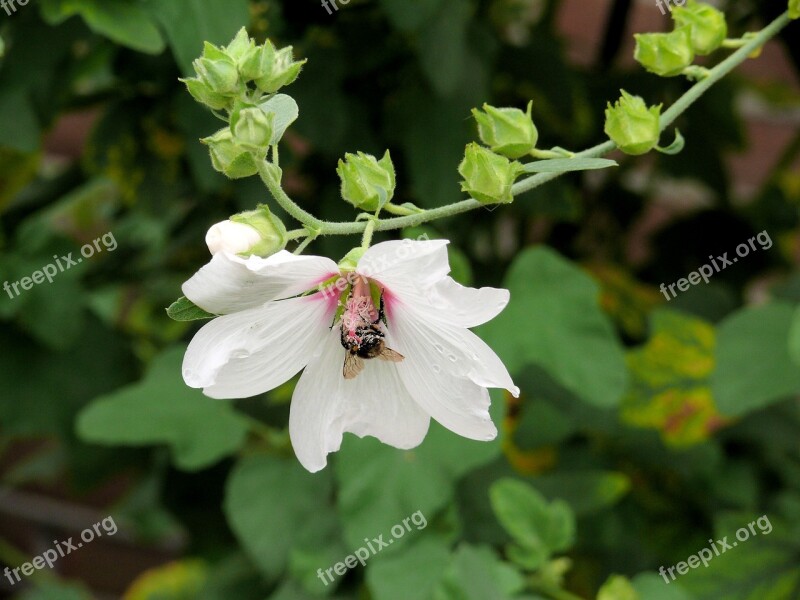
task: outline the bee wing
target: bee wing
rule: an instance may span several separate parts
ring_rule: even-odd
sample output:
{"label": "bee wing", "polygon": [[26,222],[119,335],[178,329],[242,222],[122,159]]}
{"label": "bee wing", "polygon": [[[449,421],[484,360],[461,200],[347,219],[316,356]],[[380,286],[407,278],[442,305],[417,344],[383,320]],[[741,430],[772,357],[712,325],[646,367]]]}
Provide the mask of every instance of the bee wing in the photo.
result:
{"label": "bee wing", "polygon": [[346,352],[343,367],[343,375],[345,379],[353,379],[364,369],[364,360],[357,355]]}
{"label": "bee wing", "polygon": [[404,360],[404,356],[396,351],[384,346],[383,351],[377,356],[382,360],[390,362],[400,362]]}

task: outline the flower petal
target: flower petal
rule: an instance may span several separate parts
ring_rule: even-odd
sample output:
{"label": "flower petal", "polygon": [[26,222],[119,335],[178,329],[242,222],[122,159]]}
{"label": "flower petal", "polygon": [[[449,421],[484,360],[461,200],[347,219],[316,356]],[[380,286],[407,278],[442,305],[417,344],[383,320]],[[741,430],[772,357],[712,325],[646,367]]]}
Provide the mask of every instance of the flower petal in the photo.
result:
{"label": "flower petal", "polygon": [[407,239],[379,243],[367,250],[359,261],[356,271],[361,275],[377,280],[387,288],[398,292],[429,287],[444,278],[450,270],[446,246],[449,242],[445,240],[416,241]]}
{"label": "flower petal", "polygon": [[[390,317],[386,340],[390,347],[404,355],[406,359],[397,365],[401,379],[416,402],[443,426],[458,434],[471,439],[487,441],[496,438],[497,431],[488,411],[490,400],[488,390],[465,376],[454,373],[451,365],[446,365],[444,361],[454,362],[445,354],[438,351],[427,335],[430,330],[421,326],[419,320],[410,311],[396,310]],[[470,359],[469,366],[475,361]]]}
{"label": "flower petal", "polygon": [[337,302],[325,299],[321,293],[314,295],[270,302],[263,306],[220,317],[205,325],[193,338],[184,357],[183,374],[185,382],[191,387],[202,388],[205,394],[214,398],[243,398],[263,393],[287,381],[306,365],[316,349],[328,333]]}
{"label": "flower petal", "polygon": [[319,354],[311,361],[301,377],[293,396],[290,412],[289,428],[292,444],[299,461],[312,473],[325,467],[327,454],[339,450],[344,432],[351,432],[361,437],[371,435],[385,443],[401,449],[413,448],[420,444],[426,435],[430,418],[414,401],[405,388],[398,374],[397,365],[377,359],[368,360],[363,371],[353,380],[345,380],[342,373],[345,352],[341,345],[339,329],[335,327],[327,337]]}
{"label": "flower petal", "polygon": [[313,288],[319,283],[338,272],[338,266],[328,258],[312,256],[296,256],[284,250],[265,259],[257,256],[251,256],[246,259],[227,252],[219,252],[191,278],[183,286],[183,292],[186,297],[204,310],[216,314],[229,314],[263,305],[266,301],[289,297]]}
{"label": "flower petal", "polygon": [[417,339],[426,340],[428,345],[435,350],[436,364],[446,371],[453,375],[466,378],[482,387],[507,389],[514,397],[519,397],[519,389],[514,383],[504,364],[494,351],[479,337],[467,329],[430,319],[424,306],[404,306],[399,312],[395,311],[389,314],[390,325],[394,323],[394,317],[399,316],[402,326],[410,330]]}

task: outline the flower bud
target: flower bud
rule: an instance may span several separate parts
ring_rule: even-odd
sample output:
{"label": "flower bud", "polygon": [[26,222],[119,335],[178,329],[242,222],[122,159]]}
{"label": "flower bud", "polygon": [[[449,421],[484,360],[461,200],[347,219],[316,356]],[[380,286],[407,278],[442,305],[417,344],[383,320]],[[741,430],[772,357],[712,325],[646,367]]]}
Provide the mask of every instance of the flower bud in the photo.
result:
{"label": "flower bud", "polygon": [[657,145],[660,135],[660,119],[661,105],[648,107],[641,97],[631,95],[621,89],[622,96],[613,107],[609,102],[606,111],[605,132],[617,145],[623,152],[633,155],[641,155],[651,150]]}
{"label": "flower bud", "polygon": [[210,137],[202,139],[201,142],[209,146],[210,153],[213,167],[218,171],[233,179],[247,177],[258,173],[255,160],[248,150],[234,140],[233,135],[229,128],[223,128]]}
{"label": "flower bud", "polygon": [[395,171],[388,150],[379,162],[374,156],[360,152],[356,155],[347,153],[344,161],[340,159],[336,170],[342,182],[341,191],[342,198],[363,211],[374,212],[392,200],[395,188]]}
{"label": "flower bud", "polygon": [[677,28],[686,26],[690,27],[691,44],[696,54],[703,55],[709,54],[721,46],[728,33],[728,29],[724,13],[709,4],[698,3],[694,0],[689,0],[686,6],[675,7],[671,13]]}
{"label": "flower bud", "polygon": [[790,19],[800,19],[800,0],[789,0],[788,10]]}
{"label": "flower bud", "polygon": [[684,69],[694,61],[694,52],[691,42],[691,32],[689,27],[682,27],[669,33],[635,34],[636,44],[634,58],[649,71],[661,76],[668,77],[680,75]]}
{"label": "flower bud", "polygon": [[214,92],[210,88],[206,83],[198,78],[188,78],[180,80],[185,83],[189,92],[196,101],[209,107],[215,110],[229,109],[232,102],[231,98]]}
{"label": "flower bud", "polygon": [[483,113],[474,108],[472,113],[477,123],[480,139],[495,152],[510,158],[519,158],[531,152],[536,146],[538,139],[538,131],[531,118],[532,102],[529,102],[526,113],[516,108],[496,108],[487,104],[483,105]]}
{"label": "flower bud", "polygon": [[461,184],[462,191],[466,192],[473,198],[484,204],[510,203],[514,200],[511,189],[515,180],[523,171],[522,165],[516,161],[512,161],[475,143],[470,143],[466,148],[464,158],[458,168],[458,172],[464,179]]}
{"label": "flower bud", "polygon": [[193,62],[193,66],[198,77],[212,92],[223,95],[230,95],[237,92],[239,83],[239,75],[235,62],[223,51],[206,41],[202,57]]}
{"label": "flower bud", "polygon": [[255,43],[250,37],[245,27],[242,27],[237,33],[235,37],[229,45],[224,49],[224,53],[236,64],[241,66],[244,60],[249,54],[251,50],[255,49]]}
{"label": "flower bud", "polygon": [[241,67],[242,76],[255,82],[259,90],[266,93],[276,93],[280,88],[295,82],[306,60],[294,61],[291,46],[278,50],[268,39],[264,45],[249,51],[243,60]]}
{"label": "flower bud", "polygon": [[273,134],[275,113],[267,113],[259,107],[249,107],[234,112],[231,118],[231,130],[236,143],[247,148],[260,149],[266,148],[270,143]]}
{"label": "flower bud", "polygon": [[284,224],[262,204],[258,209],[234,215],[229,220],[218,223],[211,227],[206,236],[206,243],[212,255],[222,251],[243,255],[255,255],[267,257],[285,248],[287,241],[287,232]]}

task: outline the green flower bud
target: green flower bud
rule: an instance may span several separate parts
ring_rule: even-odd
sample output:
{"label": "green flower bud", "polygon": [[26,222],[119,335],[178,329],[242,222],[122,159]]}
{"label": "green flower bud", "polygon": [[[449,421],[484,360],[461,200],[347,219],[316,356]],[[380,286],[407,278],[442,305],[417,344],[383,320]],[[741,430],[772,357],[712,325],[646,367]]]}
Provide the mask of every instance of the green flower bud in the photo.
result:
{"label": "green flower bud", "polygon": [[196,101],[209,107],[215,110],[229,109],[232,103],[232,98],[213,92],[205,82],[197,78],[187,78],[179,80],[186,84],[188,90]]}
{"label": "green flower bud", "polygon": [[462,191],[466,192],[473,198],[484,204],[510,203],[514,200],[511,189],[515,180],[523,171],[522,165],[516,161],[512,161],[481,146],[476,143],[470,143],[466,148],[464,158],[458,168],[458,172],[464,179],[461,184]]}
{"label": "green flower bud", "polygon": [[703,55],[709,54],[721,46],[723,42],[727,37],[728,29],[724,13],[709,4],[700,4],[693,0],[689,0],[686,6],[673,8],[672,15],[677,28],[688,26],[691,32],[691,43],[696,54]]}
{"label": "green flower bud", "polygon": [[360,152],[356,155],[347,153],[344,161],[340,159],[336,170],[342,182],[341,191],[342,198],[363,211],[374,212],[391,201],[395,188],[395,170],[388,149],[380,161],[373,156]]}
{"label": "green flower bud", "polygon": [[243,77],[254,81],[259,90],[266,93],[276,93],[280,88],[295,82],[306,60],[294,61],[291,46],[278,50],[268,39],[264,45],[249,51],[243,59],[241,70]]}
{"label": "green flower bud", "polygon": [[235,37],[229,45],[225,47],[224,52],[232,61],[241,67],[244,60],[255,47],[255,43],[248,34],[246,28],[242,27],[237,33]]}
{"label": "green flower bud", "polygon": [[613,107],[609,102],[606,111],[605,132],[617,145],[623,152],[633,155],[640,155],[648,152],[656,146],[660,137],[660,128],[659,124],[661,105],[648,107],[641,97],[631,95],[621,89],[622,96]]}
{"label": "green flower bud", "polygon": [[536,146],[538,139],[538,131],[531,118],[532,101],[529,104],[525,113],[516,108],[496,108],[487,104],[483,105],[483,113],[474,108],[472,113],[477,123],[480,139],[495,152],[511,158],[519,158],[531,152]]}
{"label": "green flower bud", "polygon": [[800,18],[800,0],[789,0],[788,9],[790,19],[796,19]]}
{"label": "green flower bud", "polygon": [[233,179],[247,177],[257,173],[256,161],[247,149],[235,141],[230,128],[224,128],[207,138],[202,139],[201,142],[209,146],[210,153],[213,167],[218,171]]}
{"label": "green flower bud", "polygon": [[235,62],[220,49],[207,42],[206,41],[203,56],[192,63],[199,79],[206,84],[212,92],[223,95],[231,95],[237,93],[239,82],[239,75]]}
{"label": "green flower bud", "polygon": [[258,107],[248,107],[234,112],[231,118],[230,126],[236,143],[247,148],[258,149],[265,149],[270,143],[273,135],[275,114],[266,112]]}
{"label": "green flower bud", "polygon": [[635,34],[636,44],[634,58],[649,71],[661,76],[668,77],[680,75],[684,69],[694,61],[694,52],[691,42],[691,29],[686,26],[668,33]]}
{"label": "green flower bud", "polygon": [[366,248],[360,247],[355,247],[348,252],[341,260],[338,264],[340,271],[345,272],[350,272],[355,271],[360,260],[366,252]]}

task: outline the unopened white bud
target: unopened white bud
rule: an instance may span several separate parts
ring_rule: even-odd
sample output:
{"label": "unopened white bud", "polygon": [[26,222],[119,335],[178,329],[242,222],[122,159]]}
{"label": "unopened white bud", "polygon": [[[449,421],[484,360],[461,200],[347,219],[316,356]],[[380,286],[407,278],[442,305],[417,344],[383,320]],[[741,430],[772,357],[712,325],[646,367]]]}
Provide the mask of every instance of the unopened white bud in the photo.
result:
{"label": "unopened white bud", "polygon": [[209,230],[206,236],[206,243],[212,255],[214,255],[221,251],[226,251],[234,254],[247,253],[262,241],[261,236],[257,230],[251,226],[242,223],[238,223],[230,220],[226,220],[213,225]]}

